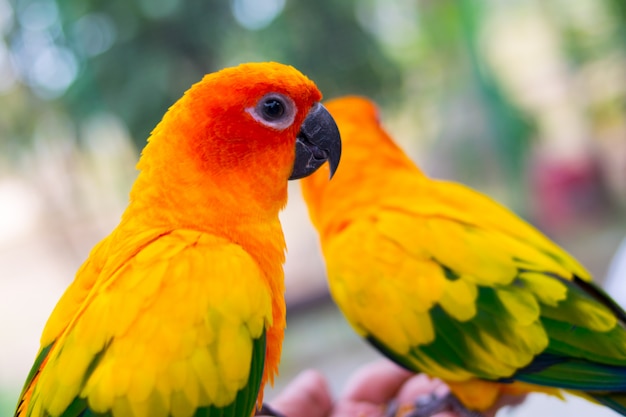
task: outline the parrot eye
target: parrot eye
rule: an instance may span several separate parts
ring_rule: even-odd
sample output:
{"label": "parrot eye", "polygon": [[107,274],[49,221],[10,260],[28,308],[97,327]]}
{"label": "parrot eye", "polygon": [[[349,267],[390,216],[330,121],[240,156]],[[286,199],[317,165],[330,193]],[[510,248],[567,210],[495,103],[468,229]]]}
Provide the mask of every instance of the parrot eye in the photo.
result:
{"label": "parrot eye", "polygon": [[274,98],[266,99],[262,104],[263,108],[262,111],[264,119],[268,121],[273,121],[279,119],[283,115],[285,111],[283,103],[279,100]]}
{"label": "parrot eye", "polygon": [[255,106],[245,109],[255,120],[267,126],[277,130],[282,130],[290,126],[293,122],[297,110],[294,102],[288,97],[282,94],[276,93],[269,93],[262,97]]}

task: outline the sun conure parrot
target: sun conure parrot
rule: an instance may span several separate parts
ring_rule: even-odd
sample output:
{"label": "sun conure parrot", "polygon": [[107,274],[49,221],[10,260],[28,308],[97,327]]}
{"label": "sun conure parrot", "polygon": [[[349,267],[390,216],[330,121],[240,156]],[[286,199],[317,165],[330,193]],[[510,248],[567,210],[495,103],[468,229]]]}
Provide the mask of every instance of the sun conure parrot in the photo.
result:
{"label": "sun conure parrot", "polygon": [[319,102],[321,94],[313,82],[292,67],[276,63],[255,63],[229,68],[207,75],[190,89],[168,111],[152,133],[137,166],[140,172],[131,190],[129,205],[113,233],[96,245],[51,314],[41,337],[41,347],[19,400],[15,416],[60,417],[93,416],[129,417],[250,416],[262,400],[264,384],[276,376],[285,324],[283,269],[285,244],[278,214],[287,200],[287,181],[309,175],[328,159],[333,173],[340,159],[340,137],[332,118]]}
{"label": "sun conure parrot", "polygon": [[[626,416],[626,313],[607,295],[591,281],[591,276],[577,261],[514,213],[482,194],[458,183],[431,179],[424,175],[380,126],[376,106],[365,98],[345,97],[325,103],[340,129],[343,146],[342,163],[333,180],[327,183],[328,169],[322,169],[301,183],[312,221],[319,233],[332,297],[356,332],[393,361],[410,370],[441,378],[448,383],[453,394],[440,401],[464,405],[465,415],[489,409],[502,392],[515,393],[538,390],[559,395],[558,387],[599,402]],[[427,407],[413,415],[431,415]],[[443,404],[432,404],[433,410]]]}

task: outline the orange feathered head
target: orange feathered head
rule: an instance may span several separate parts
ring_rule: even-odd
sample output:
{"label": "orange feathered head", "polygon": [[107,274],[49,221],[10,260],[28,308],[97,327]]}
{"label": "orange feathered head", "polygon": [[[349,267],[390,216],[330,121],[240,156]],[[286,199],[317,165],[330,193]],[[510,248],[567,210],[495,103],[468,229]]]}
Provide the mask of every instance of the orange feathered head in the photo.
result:
{"label": "orange feathered head", "polygon": [[[321,159],[329,159],[336,169],[340,152],[340,140],[331,116],[318,103],[322,96],[314,83],[293,67],[276,63],[248,63],[206,75],[200,82],[192,86],[185,94],[168,112],[153,133],[150,142],[165,130],[172,134],[185,135],[182,145],[187,144],[192,152],[191,156],[199,163],[206,162],[217,168],[226,169],[236,166],[253,164],[261,153],[271,153],[277,158],[294,159],[295,142],[302,128],[306,128],[305,120],[310,111],[313,120],[309,122],[311,126],[320,125],[320,134],[315,138],[300,138],[308,145],[317,145],[318,149],[310,150]],[[280,170],[286,170],[291,174],[290,168],[300,169],[277,159],[274,167]]]}
{"label": "orange feathered head", "polygon": [[313,82],[293,67],[277,63],[249,63],[226,69],[208,75],[189,89],[181,99],[172,106],[152,133],[138,166],[143,176],[150,178],[150,184],[160,183],[159,190],[170,191],[175,188],[188,193],[198,190],[197,204],[207,204],[201,200],[213,190],[220,193],[223,200],[231,199],[234,203],[243,195],[253,200],[281,200],[286,191],[286,180],[308,176],[328,159],[333,171],[338,165],[341,149],[339,133],[332,117],[319,102],[321,94]]}

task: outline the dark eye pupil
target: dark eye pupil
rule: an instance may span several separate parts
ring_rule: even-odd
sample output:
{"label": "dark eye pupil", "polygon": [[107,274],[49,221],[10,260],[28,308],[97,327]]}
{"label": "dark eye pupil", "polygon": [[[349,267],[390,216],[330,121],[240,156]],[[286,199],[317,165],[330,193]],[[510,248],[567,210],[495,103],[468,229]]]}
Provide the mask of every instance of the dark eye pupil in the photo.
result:
{"label": "dark eye pupil", "polygon": [[263,114],[267,120],[275,120],[279,118],[283,115],[285,111],[283,103],[278,100],[274,99],[270,99],[263,103]]}

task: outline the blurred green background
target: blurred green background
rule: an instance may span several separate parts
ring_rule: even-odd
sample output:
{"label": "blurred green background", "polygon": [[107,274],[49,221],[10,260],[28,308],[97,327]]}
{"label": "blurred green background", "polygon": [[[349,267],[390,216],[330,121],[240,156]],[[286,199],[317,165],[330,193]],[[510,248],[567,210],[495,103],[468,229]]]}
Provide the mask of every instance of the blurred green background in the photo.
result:
{"label": "blurred green background", "polygon": [[[351,0],[340,1],[246,0],[187,2],[180,0],[0,0],[0,405],[0,415],[10,414],[38,346],[38,337],[52,307],[93,245],[114,227],[126,203],[137,157],[149,134],[167,108],[206,73],[243,62],[273,60],[294,65],[317,83],[327,99],[349,93],[371,96],[380,104],[384,122],[399,142],[430,175],[463,181],[507,204],[573,253],[601,280],[626,229],[626,3],[622,0]],[[326,371],[336,391],[352,369],[377,355],[353,336],[328,299],[316,241],[296,185],[291,184],[290,203],[282,217],[290,249],[286,269],[290,314],[280,388],[298,370],[313,366]]]}

